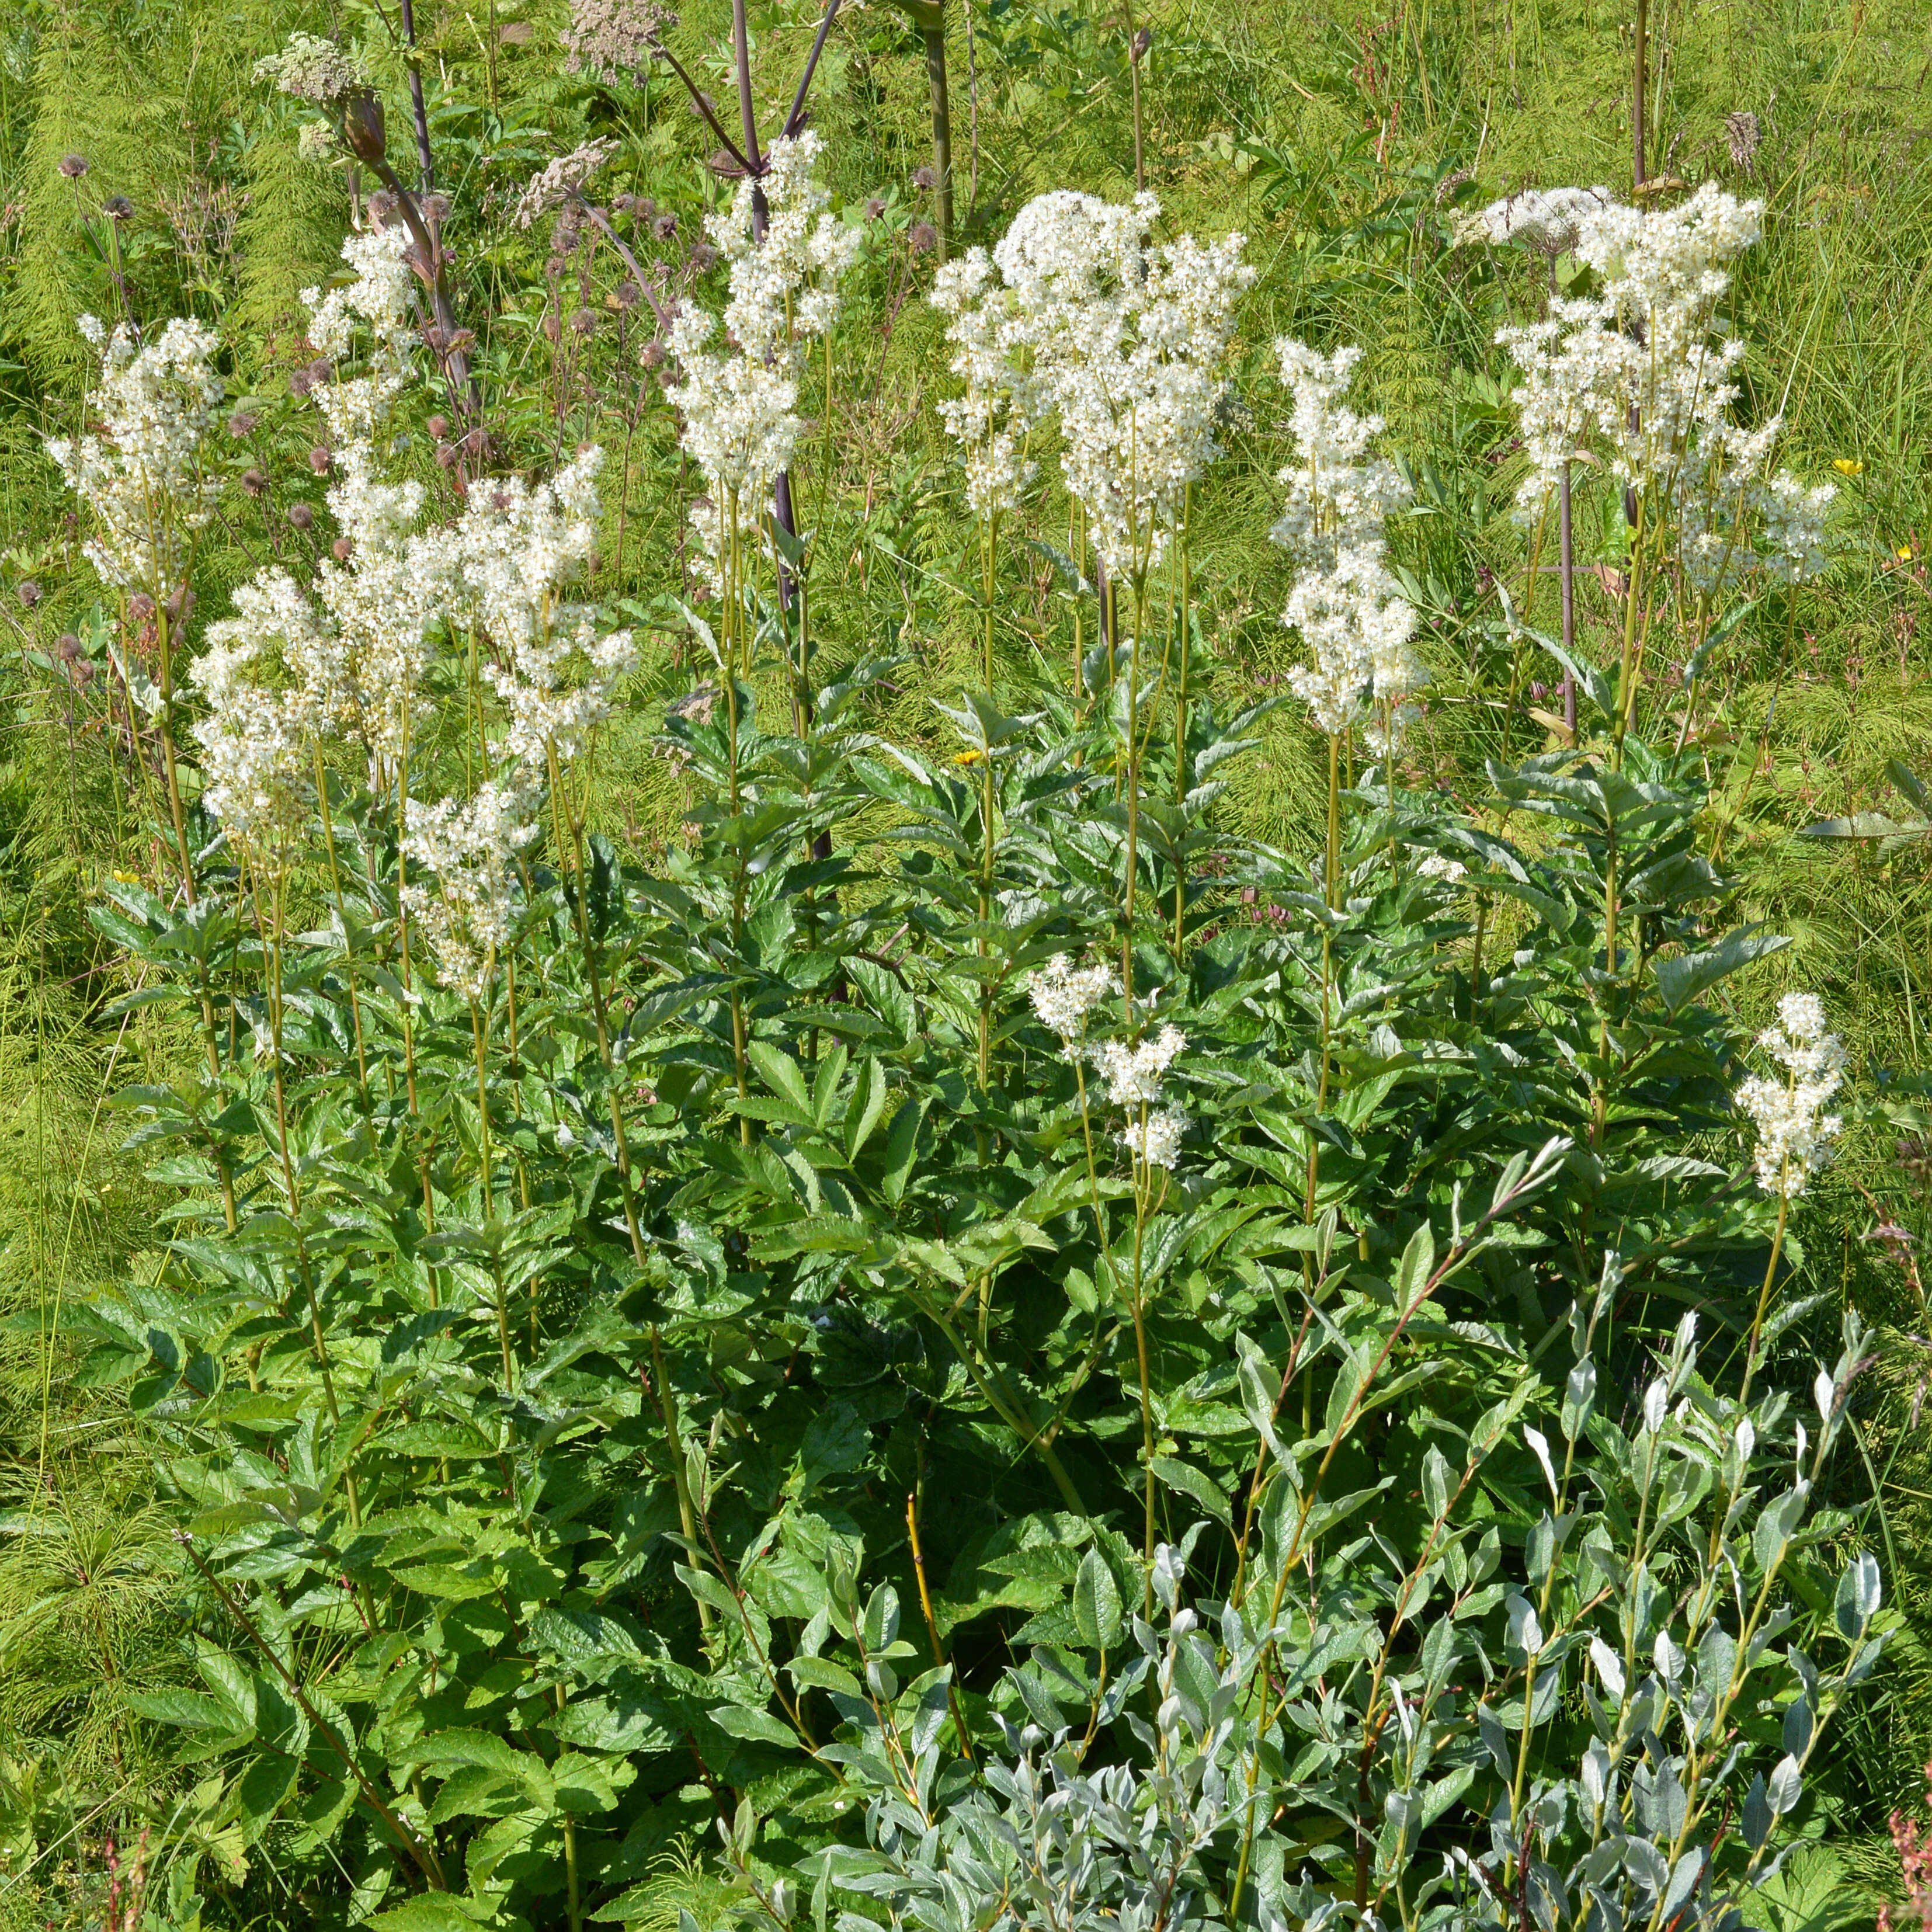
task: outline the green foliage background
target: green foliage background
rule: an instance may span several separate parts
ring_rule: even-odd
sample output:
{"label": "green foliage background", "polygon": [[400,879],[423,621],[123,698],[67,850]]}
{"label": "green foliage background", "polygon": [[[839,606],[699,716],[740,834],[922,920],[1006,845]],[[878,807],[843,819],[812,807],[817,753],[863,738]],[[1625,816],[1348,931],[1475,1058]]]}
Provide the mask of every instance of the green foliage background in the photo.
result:
{"label": "green foliage background", "polygon": [[[0,1506],[59,1526],[0,1543],[0,1855],[77,1820],[68,1850],[28,1880],[0,1864],[0,1924],[79,1912],[94,1828],[87,1821],[128,1785],[195,1797],[120,1690],[184,1670],[171,1605],[179,1582],[150,1462],[116,1396],[84,1386],[62,1340],[62,1310],[94,1286],[153,1271],[153,1205],[104,1097],[133,1076],[161,1078],[183,1046],[164,1026],[103,1018],[126,989],[84,909],[142,850],[110,772],[76,751],[43,656],[98,596],[39,439],[71,428],[83,368],[74,317],[114,300],[106,196],[136,206],[118,242],[130,306],[218,320],[237,346],[230,388],[278,395],[300,353],[298,291],[330,274],[349,213],[340,175],[297,160],[288,106],[252,84],[252,63],[296,28],[346,29],[373,57],[402,127],[400,68],[378,8],[16,2],[0,23],[0,610],[13,647],[0,716]],[[1799,1223],[1810,1287],[1882,1324],[1891,1336],[1858,1419],[1889,1596],[1904,1610],[1886,1670],[1834,1746],[1840,1828],[1791,1924],[1868,1919],[1889,1867],[1883,1823],[1932,1753],[1932,1456],[1918,1408],[1924,1324],[1910,1278],[1870,1237],[1881,1219],[1932,1238],[1932,1165],[1900,1153],[1922,1129],[1885,1082],[1925,1071],[1932,839],[1846,844],[1796,836],[1815,819],[1874,810],[1911,815],[1888,763],[1932,777],[1928,619],[1932,26],[1912,0],[1654,8],[1660,171],[1764,194],[1768,236],[1739,278],[1735,323],[1750,342],[1755,403],[1784,404],[1800,470],[1840,466],[1843,560],[1808,596],[1792,662],[1781,638],[1746,635],[1702,745],[1720,814],[1736,810],[1742,910],[1795,935],[1776,964],[1742,982],[1748,1020],[1788,983],[1824,994],[1874,1103]],[[1403,528],[1397,553],[1452,622],[1521,556],[1506,510],[1518,473],[1490,338],[1540,299],[1528,262],[1502,266],[1439,247],[1433,220],[1467,170],[1484,196],[1527,183],[1629,182],[1628,16],[1609,0],[1359,8],[1295,3],[1152,8],[1148,174],[1176,227],[1244,227],[1263,275],[1244,312],[1242,416],[1198,508],[1198,581],[1220,696],[1277,685],[1298,647],[1276,626],[1286,568],[1266,535],[1276,509],[1269,342],[1281,330],[1368,350],[1364,388],[1417,470],[1425,514]],[[680,586],[680,476],[665,414],[599,303],[594,386],[558,374],[539,327],[542,235],[509,226],[522,179],[588,133],[622,140],[617,180],[676,213],[687,236],[722,189],[702,164],[712,144],[662,77],[645,100],[563,68],[563,10],[427,1],[418,12],[440,170],[455,205],[466,317],[494,316],[483,355],[527,413],[508,426],[532,461],[593,436],[622,448],[604,591],[645,600]],[[842,203],[887,204],[859,279],[865,325],[840,374],[849,568],[817,620],[829,654],[895,642],[916,650],[892,722],[908,737],[975,650],[971,614],[948,593],[960,518],[929,401],[944,379],[910,224],[924,212],[925,76],[916,38],[875,6],[844,16],[815,93]],[[956,161],[967,238],[1000,230],[1028,196],[1052,186],[1121,196],[1132,186],[1125,32],[1099,0],[974,6],[949,15]],[[656,698],[680,683],[677,646],[662,640],[607,763],[600,815],[649,863],[676,836],[686,788],[651,752]],[[1441,683],[1412,776],[1466,796],[1481,792],[1484,754],[1542,734],[1503,704],[1509,666],[1437,662]],[[1240,770],[1231,821],[1305,849],[1319,836],[1319,742],[1286,712]],[[203,560],[200,591],[209,610],[284,530],[273,500],[224,526]],[[781,112],[815,23],[814,9],[754,11],[756,79]],[[672,44],[721,94],[720,8],[690,7]],[[1586,493],[1586,554],[1615,566],[1607,492]],[[665,1910],[706,1896],[695,1868],[664,1874]],[[238,1894],[236,1910],[300,1918],[271,1888]],[[1034,648],[1022,597],[1000,647],[1017,662]],[[1612,607],[1593,586],[1582,599],[1586,638],[1607,635]],[[1043,626],[1051,566],[1029,587]]]}

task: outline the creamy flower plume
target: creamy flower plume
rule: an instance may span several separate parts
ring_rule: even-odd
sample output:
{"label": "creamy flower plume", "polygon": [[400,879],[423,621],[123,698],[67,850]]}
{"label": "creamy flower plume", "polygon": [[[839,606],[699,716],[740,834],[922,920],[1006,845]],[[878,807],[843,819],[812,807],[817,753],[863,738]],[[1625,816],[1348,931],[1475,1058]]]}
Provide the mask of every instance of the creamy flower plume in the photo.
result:
{"label": "creamy flower plume", "polygon": [[1791,585],[1815,580],[1830,567],[1826,547],[1826,523],[1829,509],[1838,494],[1835,484],[1808,486],[1787,471],[1780,471],[1771,478],[1757,502],[1761,520],[1758,547],[1760,566],[1773,581]]}
{"label": "creamy flower plume", "polygon": [[1186,1048],[1186,1036],[1172,1024],[1166,1024],[1157,1034],[1131,1045],[1119,1041],[1106,1041],[1095,1050],[1093,1060],[1108,1083],[1108,1098],[1113,1105],[1131,1107],[1154,1105],[1160,1102],[1165,1072]]}
{"label": "creamy flower plume", "polygon": [[601,512],[596,481],[604,458],[602,448],[588,445],[551,478],[532,488],[519,477],[480,480],[471,486],[463,520],[448,536],[453,615],[486,634],[498,654],[490,679],[509,714],[505,748],[511,757],[541,771],[552,752],[566,764],[581,752],[591,730],[608,716],[616,685],[636,664],[635,647],[628,630],[600,631],[590,610],[571,606],[565,595],[595,551]]}
{"label": "creamy flower plume", "polygon": [[303,290],[301,298],[311,314],[306,333],[320,353],[338,363],[354,352],[359,323],[370,338],[366,374],[347,380],[340,377],[316,385],[311,393],[338,442],[367,440],[380,427],[407,382],[416,346],[410,306],[410,237],[400,226],[350,235],[342,244],[341,258],[356,272],[355,281],[324,296],[317,288]]}
{"label": "creamy flower plume", "polygon": [[968,504],[982,518],[1018,507],[1036,467],[1023,454],[1030,398],[1024,377],[1009,358],[1002,340],[1006,310],[991,258],[984,249],[976,248],[940,267],[935,274],[931,304],[947,319],[946,339],[956,350],[948,368],[965,383],[963,394],[937,404],[939,416],[960,448]]}
{"label": "creamy flower plume", "polygon": [[998,304],[997,316],[975,325],[980,340],[1003,353],[1015,416],[1058,416],[1066,485],[1086,510],[1091,539],[1106,569],[1117,580],[1146,572],[1164,555],[1188,487],[1219,453],[1214,418],[1224,388],[1222,371],[1240,295],[1255,279],[1239,233],[1205,245],[1185,235],[1171,244],[1150,246],[1148,238],[1159,203],[1144,193],[1124,206],[1062,190],[1028,202],[992,254],[1004,286],[1001,295],[982,285],[982,309]]}
{"label": "creamy flower plume", "polygon": [[162,593],[172,589],[184,568],[187,535],[208,522],[222,484],[203,474],[203,447],[224,391],[213,364],[220,344],[213,332],[197,320],[171,320],[155,341],[145,345],[123,324],[109,334],[94,316],[82,316],[79,327],[101,356],[100,381],[92,401],[101,420],[101,434],[48,441],[46,446],[72,488],[93,512],[96,525],[84,552],[104,581],[116,587]]}
{"label": "creamy flower plume", "polygon": [[1066,955],[1059,953],[1032,975],[1028,990],[1036,1016],[1070,1050],[1084,1036],[1088,1016],[1120,990],[1119,982],[1110,968],[1102,963],[1085,968],[1073,968]]}
{"label": "creamy flower plume", "polygon": [[275,682],[268,646],[279,640],[285,659],[307,666],[327,659],[328,641],[315,626],[308,600],[286,572],[266,572],[235,592],[235,614],[208,626],[206,650],[189,666],[188,680],[206,702],[206,713],[193,729],[201,754],[203,804],[238,844],[256,850],[270,850],[291,839],[304,822],[311,794],[312,746],[316,714],[311,685],[305,677],[290,685]]}
{"label": "creamy flower plume", "polygon": [[1467,875],[1467,866],[1438,853],[1430,853],[1420,860],[1416,868],[1418,876],[1436,880],[1448,885],[1456,885]]}
{"label": "creamy flower plume", "polygon": [[1735,1100],[1756,1128],[1755,1167],[1759,1183],[1766,1193],[1789,1200],[1803,1193],[1842,1128],[1842,1118],[1822,1111],[1840,1087],[1846,1056],[1841,1040],[1829,1031],[1822,1004],[1814,994],[1798,993],[1786,995],[1780,1002],[1778,1024],[1760,1036],[1758,1046],[1784,1069],[1783,1078],[1753,1076],[1739,1084]]}
{"label": "creamy flower plume", "polygon": [[[741,181],[729,208],[706,218],[706,231],[729,266],[730,298],[722,315],[725,328],[744,355],[757,358],[794,352],[803,340],[824,335],[837,320],[841,305],[839,280],[856,259],[860,244],[858,233],[829,212],[830,197],[813,174],[824,146],[817,134],[808,130],[773,140],[766,154],[766,171],[759,182]],[[756,236],[753,202],[760,185],[766,202],[766,231],[761,239]]]}
{"label": "creamy flower plume", "polygon": [[446,988],[478,1004],[488,1002],[498,956],[509,938],[514,908],[514,867],[517,854],[537,836],[532,800],[514,782],[487,781],[470,800],[408,801],[404,850],[412,872],[419,868],[431,875],[434,884],[412,882],[404,888],[404,901],[430,945],[439,980]]}
{"label": "creamy flower plume", "polygon": [[1807,580],[1825,569],[1823,520],[1831,490],[1808,488],[1785,472],[1770,473],[1770,457],[1784,427],[1777,416],[1748,429],[1730,419],[1745,346],[1738,338],[1718,334],[1718,306],[1730,286],[1732,265],[1761,235],[1763,203],[1738,200],[1708,183],[1678,207],[1634,208],[1612,202],[1575,209],[1574,252],[1596,272],[1601,292],[1589,300],[1553,299],[1542,320],[1502,331],[1498,338],[1522,373],[1515,396],[1530,471],[1518,495],[1518,516],[1538,520],[1580,445],[1592,446],[1618,481],[1650,499],[1652,518],[1667,520],[1677,561],[1690,587],[1706,598],[1754,572],[1785,584]]}
{"label": "creamy flower plume", "polygon": [[1187,1125],[1186,1113],[1178,1105],[1162,1105],[1164,1076],[1186,1047],[1186,1036],[1171,1024],[1163,1025],[1157,1034],[1133,1043],[1108,1040],[1094,1050],[1091,1058],[1106,1082],[1109,1102],[1126,1110],[1126,1122],[1114,1138],[1142,1169],[1174,1168]]}
{"label": "creamy flower plume", "polygon": [[1380,416],[1360,416],[1343,401],[1363,353],[1359,346],[1345,346],[1327,358],[1294,338],[1282,337],[1274,345],[1293,404],[1287,427],[1296,446],[1296,460],[1279,472],[1276,480],[1287,491],[1285,512],[1270,534],[1298,562],[1330,568],[1343,548],[1380,549],[1388,517],[1407,506],[1412,492],[1396,465],[1371,453],[1371,446],[1386,427]]}
{"label": "creamy flower plume", "polygon": [[682,379],[668,394],[682,418],[681,444],[706,478],[710,491],[690,519],[713,592],[721,591],[731,503],[760,503],[790,462],[801,424],[795,411],[803,344],[830,329],[840,311],[839,279],[857,255],[858,235],[828,212],[829,197],[812,174],[822,144],[810,131],[773,141],[762,181],[769,215],[763,239],[754,234],[752,182],[742,182],[729,209],[707,218],[707,230],[730,267],[723,351],[712,349],[718,319],[688,305],[674,319],[666,343]]}
{"label": "creamy flower plume", "polygon": [[1175,1167],[1189,1121],[1185,1112],[1176,1106],[1148,1111],[1144,1119],[1130,1114],[1124,1130],[1116,1137],[1137,1163],[1171,1171]]}
{"label": "creamy flower plume", "polygon": [[1312,662],[1288,673],[1288,684],[1323,733],[1336,736],[1360,724],[1376,755],[1390,754],[1419,712],[1408,700],[1427,681],[1428,672],[1411,646],[1418,620],[1385,564],[1386,518],[1410,500],[1407,482],[1393,464],[1370,452],[1384,426],[1380,417],[1358,416],[1343,401],[1362,352],[1348,346],[1328,357],[1286,337],[1276,345],[1294,404],[1288,424],[1298,456],[1278,476],[1288,492],[1286,510],[1271,536],[1302,565],[1282,620],[1308,644]]}

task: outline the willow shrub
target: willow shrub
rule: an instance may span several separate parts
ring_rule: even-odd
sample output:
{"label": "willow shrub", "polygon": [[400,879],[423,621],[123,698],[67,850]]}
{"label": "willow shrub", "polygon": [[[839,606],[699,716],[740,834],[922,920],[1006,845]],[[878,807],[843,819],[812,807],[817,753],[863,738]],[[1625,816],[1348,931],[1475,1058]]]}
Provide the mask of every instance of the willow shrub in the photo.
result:
{"label": "willow shrub", "polygon": [[[224,1813],[329,1923],[549,1925],[651,1916],[666,1847],[722,1827],[746,1912],[786,1921],[1274,1924],[1371,1911],[1384,1923],[1729,1924],[1805,1816],[1804,1768],[1834,1706],[1876,1660],[1877,1570],[1825,1502],[1862,1336],[1850,1322],[1834,1367],[1802,1373],[1729,1100],[1740,1043],[1701,995],[1773,942],[1720,927],[1726,885],[1696,851],[1693,766],[1629,739],[1618,770],[1589,747],[1496,771],[1487,830],[1372,771],[1346,797],[1335,884],[1212,828],[1216,777],[1252,722],[1190,707],[1185,770],[1143,740],[1132,922],[1124,912],[1128,734],[1159,676],[1122,646],[1089,655],[1090,707],[1041,690],[1024,716],[968,694],[950,757],[869,732],[874,662],[770,730],[752,682],[680,702],[662,729],[698,802],[662,877],[604,844],[530,850],[485,1011],[403,972],[393,799],[330,789],[333,884],[264,920],[202,838],[192,908],[118,880],[100,922],[198,1035],[212,1012],[212,1071],[119,1096],[175,1196],[162,1273],[83,1310],[94,1378],[123,1383],[179,1504],[198,1689],[135,1698],[221,1785]],[[1024,998],[1057,953],[1132,976],[1087,1017],[1089,1049],[1180,1034],[1161,1078],[1189,1121],[1170,1168]],[[280,1052],[256,1046],[274,988]],[[1604,950],[1610,894],[1627,943]]]}

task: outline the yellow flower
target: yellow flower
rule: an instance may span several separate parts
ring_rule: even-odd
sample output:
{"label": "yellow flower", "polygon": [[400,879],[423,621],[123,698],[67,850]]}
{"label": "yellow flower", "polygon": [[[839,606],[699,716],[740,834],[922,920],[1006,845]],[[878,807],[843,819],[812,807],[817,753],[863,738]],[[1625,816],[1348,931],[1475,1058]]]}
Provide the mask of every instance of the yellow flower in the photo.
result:
{"label": "yellow flower", "polygon": [[1897,551],[1898,559],[1900,561],[1910,561],[1913,555],[1912,548],[1908,544],[1899,548]]}
{"label": "yellow flower", "polygon": [[958,765],[969,765],[980,762],[983,754],[980,749],[975,748],[968,749],[955,755],[952,762]]}
{"label": "yellow flower", "polygon": [[111,874],[112,878],[117,881],[131,885],[140,885],[142,882],[139,875],[117,870]]}
{"label": "yellow flower", "polygon": [[1864,466],[1862,460],[1846,458],[1841,458],[1833,460],[1832,467],[1840,473],[1847,477],[1856,477],[1864,473]]}

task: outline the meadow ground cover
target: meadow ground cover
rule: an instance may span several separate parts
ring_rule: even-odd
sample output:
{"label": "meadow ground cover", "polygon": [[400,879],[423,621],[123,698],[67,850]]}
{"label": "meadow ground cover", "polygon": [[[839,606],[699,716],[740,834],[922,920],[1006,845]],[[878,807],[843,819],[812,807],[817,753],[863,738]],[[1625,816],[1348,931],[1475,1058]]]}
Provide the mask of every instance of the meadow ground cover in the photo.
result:
{"label": "meadow ground cover", "polygon": [[1298,8],[884,3],[70,8],[33,0],[0,24],[0,605],[6,621],[0,1411],[0,1922],[79,1926],[898,1926],[1829,1928],[1932,1918],[1924,1849],[1932,1460],[1924,1447],[1932,1126],[1922,1060],[1932,816],[1924,669],[1928,26],[1904,5]]}

